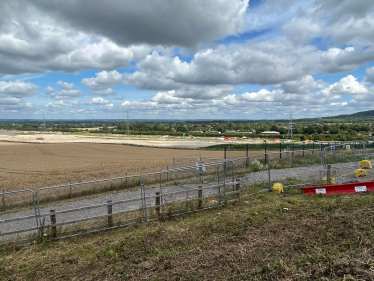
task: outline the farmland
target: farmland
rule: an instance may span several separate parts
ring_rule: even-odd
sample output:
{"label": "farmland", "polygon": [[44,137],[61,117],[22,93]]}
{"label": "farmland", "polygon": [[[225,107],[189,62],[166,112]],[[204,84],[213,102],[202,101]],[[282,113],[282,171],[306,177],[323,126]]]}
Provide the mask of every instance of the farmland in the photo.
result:
{"label": "farmland", "polygon": [[[0,153],[2,160],[0,164],[0,169],[1,189],[8,190],[26,189],[26,188],[34,190],[41,187],[113,177],[129,175],[143,174],[151,172],[156,172],[167,169],[167,167],[172,168],[172,161],[174,156],[190,154],[200,152],[202,157],[223,158],[223,151],[201,151],[181,149],[165,149],[146,147],[138,147],[114,144],[68,143],[48,144],[16,143],[0,142]],[[235,156],[245,156],[245,152],[235,152]],[[189,165],[194,162],[181,162],[180,165],[184,164]],[[259,151],[250,151],[251,154],[261,153]],[[234,157],[233,153],[230,157]]]}

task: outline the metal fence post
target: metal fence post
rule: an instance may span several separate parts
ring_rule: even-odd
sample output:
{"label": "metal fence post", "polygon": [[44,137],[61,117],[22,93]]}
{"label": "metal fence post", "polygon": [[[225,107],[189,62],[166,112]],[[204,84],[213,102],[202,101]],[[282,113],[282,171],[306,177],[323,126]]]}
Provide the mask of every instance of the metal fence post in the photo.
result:
{"label": "metal fence post", "polygon": [[146,203],[145,186],[145,177],[144,175],[142,179],[141,177],[141,195],[142,201],[143,217],[143,222],[146,222],[147,220],[147,210]]}
{"label": "metal fence post", "polygon": [[235,189],[237,193],[236,194],[236,200],[239,201],[240,199],[240,179],[236,179],[236,183],[237,182],[235,186]]}
{"label": "metal fence post", "polygon": [[267,160],[267,142],[265,142],[265,160],[264,158],[266,164]]}
{"label": "metal fence post", "polygon": [[159,216],[160,216],[161,212],[160,203],[161,202],[160,198],[161,200],[160,196],[160,192],[156,192],[156,196],[155,201],[156,209],[155,207],[156,215]]}
{"label": "metal fence post", "polygon": [[202,209],[202,195],[203,189],[202,191],[202,186],[200,186],[202,185],[198,186],[198,209]]}
{"label": "metal fence post", "polygon": [[[224,203],[226,200],[226,162],[225,160],[224,167],[224,176],[223,187],[223,191]],[[221,191],[220,194],[221,196]]]}
{"label": "metal fence post", "polygon": [[[176,171],[174,171],[174,184],[176,184],[177,180],[177,175]],[[176,168],[175,163],[175,159],[173,156],[173,169],[175,170]]]}
{"label": "metal fence post", "polygon": [[292,143],[292,158],[294,155],[294,147],[295,143]]}
{"label": "metal fence post", "polygon": [[232,182],[236,181],[235,180],[235,162],[233,161],[231,162],[232,168],[231,166],[232,176]]}
{"label": "metal fence post", "polygon": [[107,205],[108,203],[107,208],[108,217],[107,219],[108,223],[108,227],[113,227],[113,223],[112,208],[112,200],[107,200]]}
{"label": "metal fence post", "polygon": [[271,184],[271,171],[270,162],[270,158],[269,156],[267,157],[268,161],[268,176],[269,186],[269,190],[270,190],[272,189]]}
{"label": "metal fence post", "polygon": [[327,185],[331,185],[331,165],[329,165],[331,164],[327,165]]}
{"label": "metal fence post", "polygon": [[249,161],[248,157],[249,155],[249,150],[248,152],[249,148],[248,143],[246,146],[246,168],[250,167],[249,166]]}
{"label": "metal fence post", "polygon": [[282,146],[281,148],[282,144],[280,141],[280,149],[279,147],[280,151],[279,149],[280,153],[280,160],[282,157]]}
{"label": "metal fence post", "polygon": [[51,223],[52,235],[53,238],[56,238],[57,234],[57,228],[55,224],[56,224],[56,219],[55,210],[50,210],[50,219]]}
{"label": "metal fence post", "polygon": [[199,174],[199,183],[202,184],[202,166],[200,163],[198,172]]}
{"label": "metal fence post", "polygon": [[217,171],[218,185],[220,181],[219,167],[219,165],[217,165]]}

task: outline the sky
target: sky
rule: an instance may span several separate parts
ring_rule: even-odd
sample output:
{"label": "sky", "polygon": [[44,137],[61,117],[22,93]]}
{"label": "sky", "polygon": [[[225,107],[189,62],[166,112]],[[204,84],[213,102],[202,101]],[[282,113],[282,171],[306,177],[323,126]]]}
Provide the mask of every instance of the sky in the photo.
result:
{"label": "sky", "polygon": [[294,118],[320,117],[351,113],[374,109],[374,0],[192,0],[186,1],[164,0],[65,0],[12,0],[0,2],[0,119],[41,119],[43,115],[48,119],[125,119],[127,111],[132,119],[285,119],[292,113]]}

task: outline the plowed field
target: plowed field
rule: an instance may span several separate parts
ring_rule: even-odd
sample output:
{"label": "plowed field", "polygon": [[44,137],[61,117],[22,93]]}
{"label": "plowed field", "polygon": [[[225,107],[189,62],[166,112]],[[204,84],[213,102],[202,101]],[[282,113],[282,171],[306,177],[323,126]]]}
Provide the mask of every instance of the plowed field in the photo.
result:
{"label": "plowed field", "polygon": [[[137,147],[124,145],[110,144],[73,143],[51,144],[5,143],[0,143],[0,190],[16,190],[29,188],[35,190],[36,188],[55,185],[120,176],[131,175],[141,175],[151,172],[156,172],[167,169],[167,167],[172,168],[174,156],[181,155],[201,153],[201,157],[223,158],[223,151],[202,151],[179,149],[165,149],[145,147]],[[189,159],[185,160],[178,160],[178,167],[184,166],[194,165],[195,159]],[[236,157],[245,157],[245,151],[240,152],[234,152]],[[251,151],[252,155],[261,152]],[[230,154],[230,158],[234,156]]]}

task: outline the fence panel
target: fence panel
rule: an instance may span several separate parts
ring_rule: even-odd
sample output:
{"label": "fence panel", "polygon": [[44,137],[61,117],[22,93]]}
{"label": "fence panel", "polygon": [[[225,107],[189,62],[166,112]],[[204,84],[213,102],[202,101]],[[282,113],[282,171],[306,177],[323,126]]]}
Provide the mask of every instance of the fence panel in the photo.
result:
{"label": "fence panel", "polygon": [[199,153],[194,153],[192,154],[188,154],[184,155],[176,156],[173,157],[173,169],[179,168],[183,167],[194,166],[196,163],[201,161],[201,154]]}
{"label": "fence panel", "polygon": [[[165,216],[173,216],[224,204],[225,200],[230,200],[236,197],[228,196],[234,191],[235,185],[235,167],[232,161],[228,160],[218,163],[209,163],[193,166],[180,168],[154,173],[146,174],[142,180],[142,188],[144,213],[143,218],[145,221],[158,219],[160,215]],[[162,178],[164,178],[166,173],[173,173],[177,174],[178,182],[174,185],[168,186],[163,183]],[[151,188],[152,184],[158,177],[159,183]]]}
{"label": "fence panel", "polygon": [[[353,173],[358,167],[358,160],[371,158],[374,154],[374,148],[367,147],[361,142],[352,142],[347,144],[315,144],[316,149],[308,149],[311,145],[294,146],[281,151],[251,155],[247,148],[234,152],[229,150],[225,157],[232,156],[233,160],[225,159],[203,158],[198,154],[174,158],[174,164],[179,165],[185,161],[193,165],[147,174],[143,177],[137,176],[130,176],[41,188],[35,194],[30,190],[0,193],[3,208],[9,206],[8,202],[13,202],[9,196],[23,196],[27,193],[32,193],[30,199],[25,198],[34,209],[21,213],[1,215],[0,236],[3,242],[21,238],[29,243],[37,240],[43,234],[54,239],[126,225],[136,222],[157,219],[162,216],[173,216],[223,205],[226,201],[235,200],[237,195],[235,179],[235,173],[244,173],[243,180],[247,185],[242,191],[243,195],[250,195],[270,190],[274,183],[280,182],[285,186],[316,185],[328,184],[328,178],[337,183],[352,181],[361,181],[374,180],[373,168],[366,170],[368,175],[356,178]],[[97,192],[114,191],[137,185],[142,186],[139,189],[123,193],[114,193],[94,199],[83,200],[67,204],[40,209],[39,205],[63,199],[87,195]]]}
{"label": "fence panel", "polygon": [[140,176],[136,175],[131,175],[133,176],[128,176],[112,178],[107,179],[75,183],[61,185],[41,188],[36,191],[36,195],[38,202],[38,204],[52,202],[60,200],[95,194],[100,192],[101,193],[108,191],[117,191],[122,190],[128,187],[140,186]]}
{"label": "fence panel", "polygon": [[12,196],[18,197],[21,193],[24,197],[28,197],[30,199],[26,201],[28,201],[32,207],[32,209],[25,211],[14,213],[10,213],[2,215],[0,221],[0,237],[1,243],[12,243],[14,242],[23,244],[30,244],[36,242],[39,238],[39,224],[36,200],[34,192],[31,190],[28,189],[24,190],[12,191],[0,193],[0,195],[10,201]]}
{"label": "fence panel", "polygon": [[79,201],[67,204],[40,209],[40,214],[42,229],[42,233],[48,238],[55,239],[59,239],[68,237],[122,226],[132,224],[142,220],[142,202],[141,189],[138,190],[104,196],[93,199]]}

